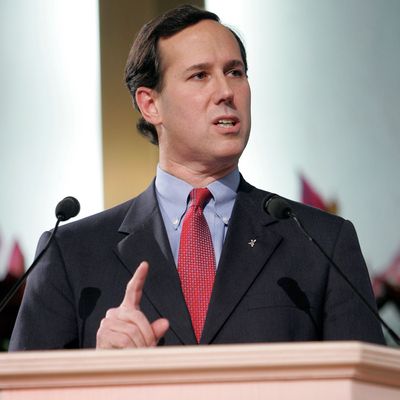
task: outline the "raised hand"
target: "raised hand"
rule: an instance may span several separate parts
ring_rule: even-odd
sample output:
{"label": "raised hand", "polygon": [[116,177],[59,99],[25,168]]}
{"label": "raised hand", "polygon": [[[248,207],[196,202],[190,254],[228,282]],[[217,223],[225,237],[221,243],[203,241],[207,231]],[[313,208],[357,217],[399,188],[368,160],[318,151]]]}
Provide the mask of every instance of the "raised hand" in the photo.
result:
{"label": "raised hand", "polygon": [[140,309],[140,303],[144,284],[148,274],[149,266],[148,262],[142,262],[138,267],[133,276],[126,286],[126,290],[124,298],[119,307],[109,309],[100,324],[97,334],[96,349],[147,347],[156,346],[158,342],[165,334],[169,327],[169,323],[167,319],[162,318],[150,323],[147,318]]}

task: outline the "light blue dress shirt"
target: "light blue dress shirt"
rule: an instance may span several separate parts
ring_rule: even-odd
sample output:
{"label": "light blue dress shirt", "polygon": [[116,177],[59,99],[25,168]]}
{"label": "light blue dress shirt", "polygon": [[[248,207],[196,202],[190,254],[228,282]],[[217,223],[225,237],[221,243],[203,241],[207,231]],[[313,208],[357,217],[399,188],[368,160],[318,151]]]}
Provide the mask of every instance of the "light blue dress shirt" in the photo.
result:
{"label": "light blue dress shirt", "polygon": [[[189,195],[193,187],[184,181],[164,171],[158,165],[156,178],[155,182],[156,194],[176,265],[178,265],[178,258],[180,238],[183,220],[189,205]],[[240,175],[238,169],[236,169],[221,179],[213,182],[207,187],[213,196],[204,208],[204,215],[209,226],[211,234],[217,266],[220,258],[223,244],[236,197],[240,179]]]}

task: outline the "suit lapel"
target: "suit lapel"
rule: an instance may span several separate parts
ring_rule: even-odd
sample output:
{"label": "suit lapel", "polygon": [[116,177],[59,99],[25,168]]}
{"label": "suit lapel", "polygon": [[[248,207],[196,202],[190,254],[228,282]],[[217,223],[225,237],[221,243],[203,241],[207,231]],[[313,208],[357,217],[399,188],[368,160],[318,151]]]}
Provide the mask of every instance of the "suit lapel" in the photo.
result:
{"label": "suit lapel", "polygon": [[116,253],[127,268],[133,274],[140,262],[146,260],[150,265],[149,274],[144,287],[144,294],[161,316],[168,319],[170,323],[170,328],[184,344],[195,344],[196,342],[187,308],[182,293],[179,278],[173,258],[161,214],[157,203],[153,184],[143,193],[135,199],[120,228],[120,232],[129,233],[117,246]]}
{"label": "suit lapel", "polygon": [[261,203],[266,193],[257,190],[246,183],[242,181],[232,215],[217,272],[209,309],[202,336],[201,343],[211,343],[216,335],[266,264],[269,259],[282,240],[281,236],[271,231],[267,226],[277,221],[262,211]]}

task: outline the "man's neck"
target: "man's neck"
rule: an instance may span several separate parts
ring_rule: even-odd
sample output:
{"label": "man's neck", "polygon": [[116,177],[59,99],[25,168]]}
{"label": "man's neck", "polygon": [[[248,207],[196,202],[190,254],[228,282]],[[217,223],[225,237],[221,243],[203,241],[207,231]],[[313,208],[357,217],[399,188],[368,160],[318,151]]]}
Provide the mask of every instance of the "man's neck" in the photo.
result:
{"label": "man's neck", "polygon": [[237,167],[237,163],[225,165],[214,168],[207,167],[195,165],[184,165],[177,163],[173,161],[163,162],[160,159],[160,168],[172,175],[178,178],[183,180],[192,186],[196,188],[205,187],[211,183],[222,178],[227,175],[231,172]]}

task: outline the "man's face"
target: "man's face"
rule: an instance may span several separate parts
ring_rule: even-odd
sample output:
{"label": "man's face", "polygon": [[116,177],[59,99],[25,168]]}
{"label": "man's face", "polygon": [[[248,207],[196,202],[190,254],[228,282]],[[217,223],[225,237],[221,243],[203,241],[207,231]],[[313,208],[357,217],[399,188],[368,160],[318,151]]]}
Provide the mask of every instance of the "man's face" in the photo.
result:
{"label": "man's face", "polygon": [[156,103],[160,118],[157,128],[159,136],[160,154],[160,164],[176,163],[187,167],[210,172],[217,169],[236,165],[241,154],[246,146],[249,135],[251,122],[250,111],[250,89],[242,60],[238,43],[230,31],[215,21],[204,20],[168,38],[159,41],[163,79],[162,89],[156,96]]}

